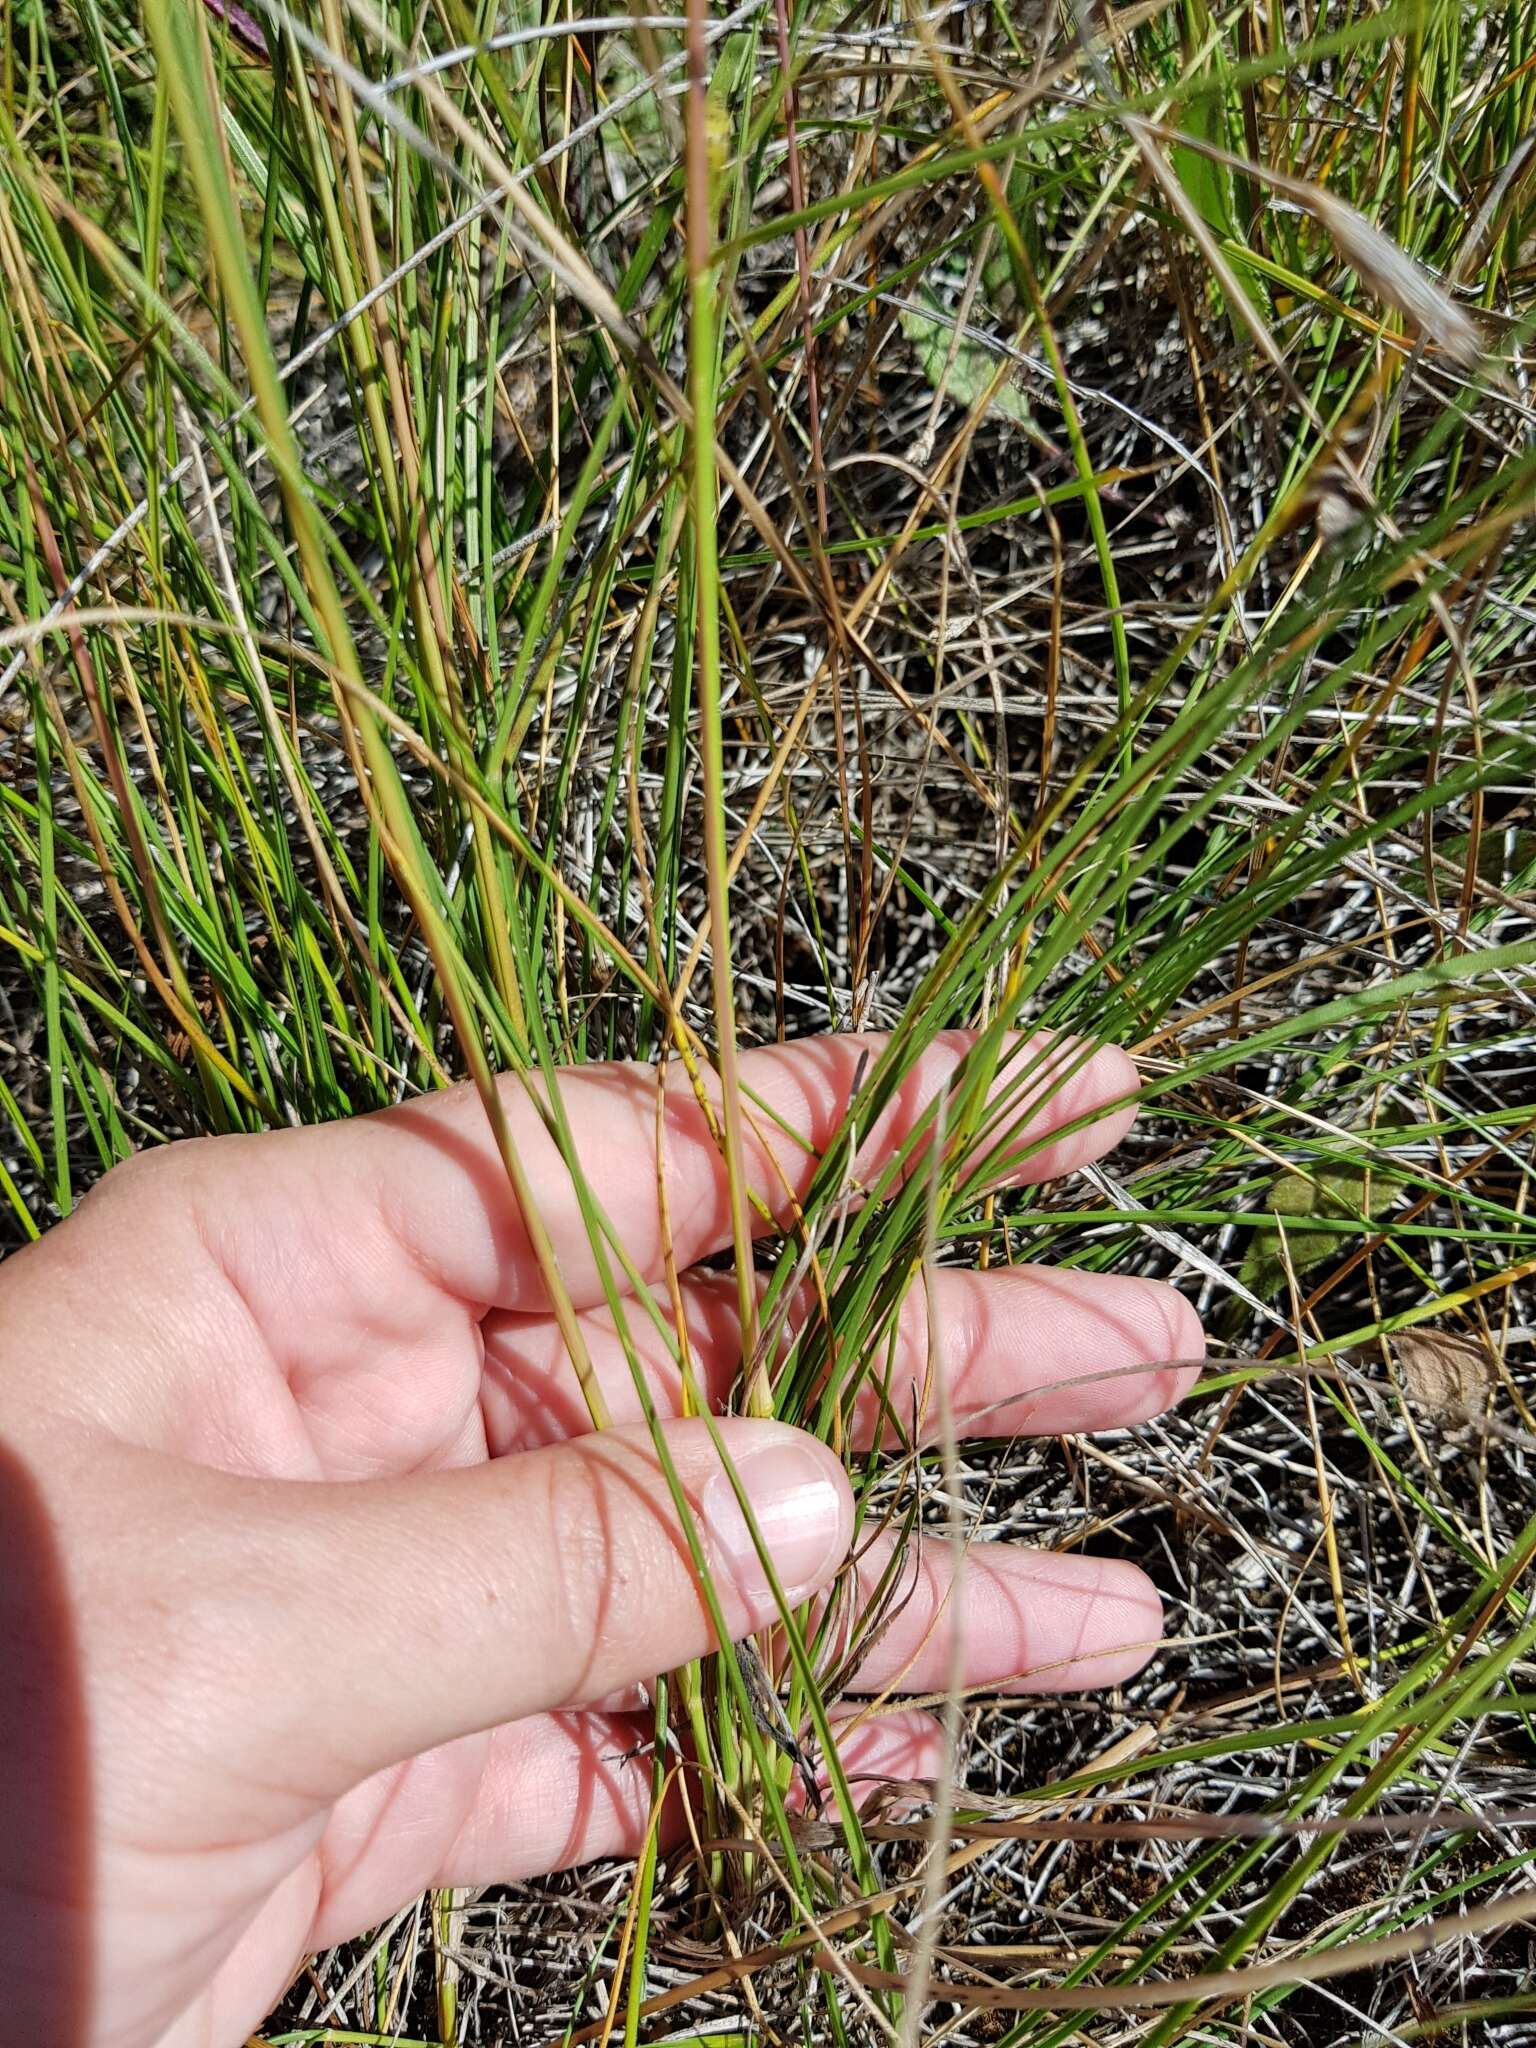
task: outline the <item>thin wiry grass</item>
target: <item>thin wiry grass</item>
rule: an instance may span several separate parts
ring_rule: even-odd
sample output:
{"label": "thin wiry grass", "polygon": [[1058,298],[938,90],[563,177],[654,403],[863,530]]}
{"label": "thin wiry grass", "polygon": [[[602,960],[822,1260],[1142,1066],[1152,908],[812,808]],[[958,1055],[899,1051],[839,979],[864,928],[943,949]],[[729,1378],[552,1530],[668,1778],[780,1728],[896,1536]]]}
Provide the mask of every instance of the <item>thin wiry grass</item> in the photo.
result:
{"label": "thin wiry grass", "polygon": [[[771,1244],[740,1399],[843,1442],[914,1274],[936,1258],[1150,1272],[1191,1286],[1221,1349],[1189,1409],[1126,1438],[854,1460],[864,1529],[957,1517],[969,1532],[1150,1557],[1171,1597],[1176,1641],[1142,1681],[1105,1702],[965,1704],[966,1766],[939,1832],[845,1798],[837,1825],[788,1812],[792,1761],[759,1726],[761,1675],[733,1656],[658,1688],[658,1715],[690,1733],[705,1790],[703,1850],[471,1899],[440,1898],[309,1970],[271,2040],[605,2038],[728,2025],[818,2039],[1384,2041],[1531,2038],[1524,1858],[1531,1780],[1533,918],[1530,306],[1536,54],[1526,14],[1436,1],[1349,15],[1150,4],[1119,11],[772,7],[547,21],[520,4],[220,6],[76,0],[54,13],[8,9],[0,113],[0,592],[0,1201],[15,1242],[46,1228],[114,1158],[181,1133],[335,1117],[498,1068],[542,1075],[560,1143],[559,1066],[625,1053],[729,1072],[732,1042],[866,1024],[890,1031],[789,1235]],[[1012,1027],[1044,1021],[1137,1051],[1144,1113],[1127,1155],[1067,1186],[985,1199],[999,1071],[1022,1100],[1060,1079],[1010,1052]],[[852,1205],[853,1143],[938,1030],[984,1028],[944,1116],[943,1172],[908,1155]],[[837,1611],[791,1640],[776,1712],[814,1748],[855,1650]],[[1469,1339],[1482,1370],[1470,1416],[1434,1402],[1397,1337],[1402,1331]],[[621,1329],[626,1254],[572,1160]]]}

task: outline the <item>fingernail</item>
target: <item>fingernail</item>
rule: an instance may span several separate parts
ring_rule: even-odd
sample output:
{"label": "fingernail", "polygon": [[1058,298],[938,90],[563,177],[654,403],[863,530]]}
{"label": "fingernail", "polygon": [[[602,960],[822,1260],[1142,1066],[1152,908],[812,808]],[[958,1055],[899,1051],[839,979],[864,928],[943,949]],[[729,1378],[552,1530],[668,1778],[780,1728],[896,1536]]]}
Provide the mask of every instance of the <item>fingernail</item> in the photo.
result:
{"label": "fingernail", "polygon": [[[793,1600],[818,1587],[831,1573],[847,1544],[843,1488],[839,1486],[831,1456],[805,1438],[788,1436],[734,1456],[735,1473],[750,1504],[766,1551],[787,1597]],[[771,1591],[757,1547],[727,1470],[717,1468],[705,1486],[701,1506],[714,1549],[729,1569],[740,1594],[759,1599]]]}

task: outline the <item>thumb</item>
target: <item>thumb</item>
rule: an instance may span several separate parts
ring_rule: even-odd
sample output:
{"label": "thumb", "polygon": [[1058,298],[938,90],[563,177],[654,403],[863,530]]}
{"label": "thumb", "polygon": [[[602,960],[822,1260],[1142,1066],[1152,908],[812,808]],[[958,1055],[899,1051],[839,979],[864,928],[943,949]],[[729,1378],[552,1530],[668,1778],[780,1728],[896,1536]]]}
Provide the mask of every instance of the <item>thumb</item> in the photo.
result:
{"label": "thumb", "polygon": [[[218,1502],[200,1510],[200,1526],[219,1555],[211,1572],[203,1550],[203,1600],[215,1603],[215,1637],[243,1647],[230,1676],[230,1737],[237,1757],[280,1765],[288,1781],[332,1797],[375,1770],[461,1736],[549,1709],[585,1703],[678,1666],[716,1647],[716,1633],[692,1551],[648,1431],[625,1427],[475,1467],[393,1481],[340,1483],[223,1481]],[[839,1460],[811,1436],[776,1422],[728,1418],[715,1425],[788,1602],[796,1605],[829,1581],[846,1554],[853,1530],[852,1496]],[[726,1466],[703,1420],[669,1423],[664,1437],[728,1633],[737,1639],[776,1620],[779,1608]]]}

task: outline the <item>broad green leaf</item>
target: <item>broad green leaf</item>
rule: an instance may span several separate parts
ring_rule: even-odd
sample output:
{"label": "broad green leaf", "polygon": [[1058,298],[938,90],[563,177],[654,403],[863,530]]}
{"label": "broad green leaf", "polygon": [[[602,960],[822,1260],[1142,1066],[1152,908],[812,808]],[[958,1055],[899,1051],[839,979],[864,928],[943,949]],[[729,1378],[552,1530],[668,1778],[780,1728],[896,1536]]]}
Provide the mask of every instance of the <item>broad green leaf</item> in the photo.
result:
{"label": "broad green leaf", "polygon": [[1255,1222],[1239,1273],[1240,1281],[1263,1300],[1276,1300],[1287,1289],[1289,1268],[1300,1278],[1329,1261],[1343,1259],[1353,1244],[1352,1234],[1337,1227],[1340,1222],[1353,1221],[1363,1230],[1387,1214],[1410,1183],[1408,1176],[1380,1168],[1368,1170],[1360,1163],[1348,1161],[1281,1174],[1270,1187],[1263,1208],[1272,1220]]}
{"label": "broad green leaf", "polygon": [[[1231,168],[1198,150],[1175,145],[1169,152],[1170,163],[1191,202],[1213,234],[1230,248],[1247,249],[1248,237],[1245,225],[1248,209]],[[1203,70],[1189,75],[1216,82],[1218,89],[1193,95],[1184,111],[1181,125],[1188,134],[1225,151],[1240,147],[1228,118],[1231,67],[1219,46],[1208,55]],[[1187,40],[1192,50],[1209,42],[1211,22],[1203,0],[1189,0],[1185,10]],[[1246,265],[1237,264],[1233,270],[1256,309],[1267,321],[1271,316],[1265,284]],[[1213,278],[1212,290],[1219,293],[1221,288]]]}
{"label": "broad green leaf", "polygon": [[[913,306],[902,312],[900,325],[913,343],[928,383],[961,406],[972,407],[989,387],[997,371],[997,357],[989,347],[963,332],[956,336],[955,322],[932,293],[923,289],[921,310]],[[1034,427],[1034,415],[1011,381],[1004,381],[992,395],[990,409],[1022,425]]]}
{"label": "broad green leaf", "polygon": [[[1477,870],[1479,878],[1502,888],[1527,879],[1536,865],[1536,829],[1520,828],[1508,833],[1501,827],[1484,828],[1478,845]],[[1444,840],[1437,849],[1453,863],[1464,864],[1470,844],[1470,834],[1458,833]]]}

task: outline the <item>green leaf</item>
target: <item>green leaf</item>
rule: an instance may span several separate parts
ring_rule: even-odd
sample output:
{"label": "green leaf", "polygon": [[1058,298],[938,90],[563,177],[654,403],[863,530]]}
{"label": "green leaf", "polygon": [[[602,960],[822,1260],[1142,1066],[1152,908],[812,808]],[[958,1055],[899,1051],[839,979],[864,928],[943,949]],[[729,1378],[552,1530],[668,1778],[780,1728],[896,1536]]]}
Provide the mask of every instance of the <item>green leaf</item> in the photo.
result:
{"label": "green leaf", "polygon": [[1300,1277],[1347,1252],[1351,1234],[1338,1225],[1353,1221],[1363,1230],[1386,1214],[1410,1182],[1410,1176],[1352,1161],[1288,1172],[1277,1177],[1268,1192],[1263,1211],[1272,1220],[1255,1222],[1238,1276],[1244,1285],[1263,1300],[1277,1299],[1288,1286],[1288,1269]]}
{"label": "green leaf", "polygon": [[[1246,251],[1248,244],[1245,197],[1230,167],[1195,149],[1173,145],[1168,158],[1186,194],[1212,233],[1231,250]],[[1202,68],[1188,76],[1213,82],[1216,88],[1193,97],[1184,111],[1182,123],[1185,132],[1220,149],[1241,151],[1240,135],[1234,134],[1228,116],[1232,68],[1219,44],[1209,50]],[[1189,51],[1210,44],[1211,20],[1203,0],[1190,0],[1185,9],[1185,33]],[[1234,272],[1254,306],[1267,321],[1272,316],[1265,284],[1246,265],[1238,264]],[[1220,286],[1213,280],[1212,289],[1219,294]]]}
{"label": "green leaf", "polygon": [[[1182,186],[1205,222],[1222,241],[1242,241],[1237,225],[1232,200],[1232,175],[1228,167],[1196,150],[1175,146],[1170,151],[1171,161]],[[1190,130],[1225,148],[1225,136],[1210,131],[1220,128],[1215,101],[1201,102],[1198,111],[1192,112],[1188,125]]]}
{"label": "green leaf", "polygon": [[[929,290],[922,290],[923,309],[912,307],[901,312],[901,326],[913,344],[925,376],[934,388],[969,410],[988,388],[996,374],[997,359],[990,347],[962,332],[957,336],[955,322]],[[1007,380],[992,394],[990,409],[1024,426],[1034,426],[1034,417],[1020,392]]]}
{"label": "green leaf", "polygon": [[[1508,834],[1502,827],[1484,828],[1479,842],[1477,868],[1479,878],[1501,888],[1526,880],[1536,865],[1536,830],[1521,827]],[[1438,849],[1446,858],[1464,866],[1471,841],[1468,833],[1458,833],[1445,839]]]}

